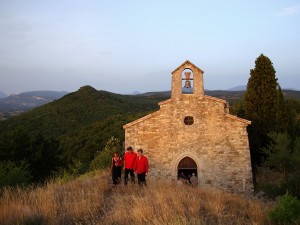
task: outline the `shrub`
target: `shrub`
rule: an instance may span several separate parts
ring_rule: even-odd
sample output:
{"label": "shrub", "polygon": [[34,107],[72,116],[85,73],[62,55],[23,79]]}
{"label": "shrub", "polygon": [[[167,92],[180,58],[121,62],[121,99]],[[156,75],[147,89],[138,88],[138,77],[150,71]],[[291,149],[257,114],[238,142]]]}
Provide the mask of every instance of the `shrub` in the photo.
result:
{"label": "shrub", "polygon": [[122,148],[119,143],[120,143],[120,140],[114,137],[111,137],[106,144],[105,148],[91,161],[90,166],[91,170],[102,169],[108,168],[110,166],[113,155],[114,152],[118,152],[121,157],[122,155]]}
{"label": "shrub", "polygon": [[297,198],[292,196],[287,192],[286,193],[286,194],[282,196],[277,207],[270,211],[269,216],[272,223],[277,224],[299,224],[300,222],[300,202]]}
{"label": "shrub", "polygon": [[290,176],[289,180],[282,183],[281,188],[285,190],[286,190],[290,191],[288,192],[295,196],[299,199],[300,199],[300,172],[298,171],[295,172],[295,173]]}
{"label": "shrub", "polygon": [[62,182],[64,182],[72,180],[78,177],[86,172],[87,170],[86,166],[79,160],[74,160],[68,165],[67,169],[63,169],[59,170],[56,174],[56,178]]}
{"label": "shrub", "polygon": [[18,165],[10,161],[3,161],[1,162],[0,163],[0,187],[9,186],[25,185],[29,183],[32,177],[29,170],[29,165],[24,161],[23,161]]}
{"label": "shrub", "polygon": [[284,194],[286,189],[284,190],[281,189],[283,188],[279,185],[264,183],[260,184],[256,184],[255,186],[255,190],[257,193],[261,191],[263,191],[266,195],[267,196],[274,199],[278,196],[279,196]]}
{"label": "shrub", "polygon": [[265,148],[261,150],[266,154],[267,158],[265,164],[276,171],[278,171],[284,175],[284,180],[280,183],[279,190],[278,194],[282,194],[287,190],[295,196],[300,197],[300,188],[299,190],[300,182],[300,137],[297,138],[293,141],[291,137],[286,133],[270,133],[268,135],[271,140],[270,144]]}
{"label": "shrub", "polygon": [[103,151],[99,153],[92,162],[91,161],[90,167],[92,170],[99,169],[104,169],[110,166],[112,156],[112,152],[107,151]]}

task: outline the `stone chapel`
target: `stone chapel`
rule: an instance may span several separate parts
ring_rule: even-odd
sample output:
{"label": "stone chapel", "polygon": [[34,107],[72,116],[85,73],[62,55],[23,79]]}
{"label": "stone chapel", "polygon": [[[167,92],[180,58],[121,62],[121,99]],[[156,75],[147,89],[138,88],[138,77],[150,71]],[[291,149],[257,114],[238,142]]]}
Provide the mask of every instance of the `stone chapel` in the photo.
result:
{"label": "stone chapel", "polygon": [[125,147],[132,146],[135,150],[142,148],[149,161],[149,180],[156,179],[171,181],[177,180],[180,174],[188,176],[194,173],[198,179],[198,186],[203,187],[209,187],[239,193],[247,193],[253,191],[252,171],[248,138],[247,127],[251,122],[233,115],[229,114],[229,105],[225,100],[205,95],[204,92],[203,71],[192,63],[187,60],[172,72],[172,83],[171,98],[159,103],[160,109],[157,111],[123,126],[125,130]]}

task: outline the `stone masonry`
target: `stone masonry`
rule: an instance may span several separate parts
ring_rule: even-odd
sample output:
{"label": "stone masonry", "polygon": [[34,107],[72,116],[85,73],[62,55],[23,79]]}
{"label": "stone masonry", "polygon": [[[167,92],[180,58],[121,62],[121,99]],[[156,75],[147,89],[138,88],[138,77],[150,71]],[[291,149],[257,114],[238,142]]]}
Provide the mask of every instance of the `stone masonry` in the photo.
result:
{"label": "stone masonry", "polygon": [[[209,96],[204,95],[203,75],[203,71],[189,61],[187,61],[172,72],[172,94],[170,99],[159,103],[160,109],[153,113],[124,125],[125,133],[125,147],[132,146],[135,150],[142,148],[149,161],[149,174],[148,176],[150,180],[158,179],[170,181],[177,180],[178,172],[178,164],[183,158],[188,157],[192,159],[197,165],[198,185],[202,187],[208,187],[225,190],[238,193],[250,193],[253,189],[252,174],[248,136],[246,128],[251,122],[229,114],[228,103],[224,100]],[[187,70],[191,71],[193,75],[193,94],[184,94],[182,90],[182,73]],[[194,121],[192,125],[185,125],[184,120],[187,116],[192,117]]]}

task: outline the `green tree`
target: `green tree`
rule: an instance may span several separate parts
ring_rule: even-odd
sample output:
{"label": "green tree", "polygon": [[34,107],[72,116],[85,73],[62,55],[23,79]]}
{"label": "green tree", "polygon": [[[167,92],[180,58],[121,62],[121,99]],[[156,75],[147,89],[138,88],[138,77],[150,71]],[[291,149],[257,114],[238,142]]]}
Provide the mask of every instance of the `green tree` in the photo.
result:
{"label": "green tree", "polygon": [[284,98],[283,93],[281,89],[280,85],[278,85],[278,100],[277,104],[276,121],[276,131],[279,132],[283,133],[284,132],[288,132],[290,136],[294,139],[295,138],[296,124],[296,114],[292,112],[292,109],[288,107]]}
{"label": "green tree", "polygon": [[50,139],[46,139],[43,135],[39,134],[35,135],[30,135],[23,127],[17,127],[13,130],[0,134],[0,156],[1,160],[10,161],[19,165],[22,161],[26,161],[29,169],[32,176],[32,181],[42,181],[46,179],[56,168],[62,164],[60,157],[60,153],[58,149],[60,143],[56,140]]}
{"label": "green tree", "polygon": [[236,102],[232,105],[230,109],[230,113],[234,115],[237,115],[238,117],[245,118],[244,104],[243,99],[240,99],[240,100]]}
{"label": "green tree", "polygon": [[248,128],[250,146],[252,161],[259,164],[261,155],[260,148],[267,145],[268,141],[267,133],[275,130],[276,126],[276,117],[278,97],[277,96],[277,79],[275,74],[275,70],[269,58],[262,54],[255,60],[255,68],[250,70],[250,77],[247,85],[247,89],[244,95],[244,105],[245,115],[252,123]]}
{"label": "green tree", "polygon": [[91,161],[90,166],[90,167],[92,170],[99,169],[103,169],[108,168],[111,164],[111,160],[113,156],[113,153],[116,152],[121,156],[123,155],[123,149],[120,144],[120,140],[114,137],[111,137],[106,144],[105,148],[100,152],[96,155],[95,159]]}
{"label": "green tree", "polygon": [[294,134],[291,134],[292,137],[295,136],[299,137],[300,135],[300,101],[295,99],[286,99],[285,101],[286,105],[288,108],[290,113],[291,113],[293,120],[293,124],[292,128],[294,132]]}
{"label": "green tree", "polygon": [[281,197],[279,201],[278,205],[269,212],[269,217],[273,225],[274,224],[299,224],[300,222],[300,201],[295,197],[294,197],[287,192],[286,193],[286,194],[282,196]]}
{"label": "green tree", "polygon": [[266,147],[262,148],[262,151],[267,155],[267,159],[265,163],[268,166],[284,174],[285,179],[288,179],[288,175],[292,172],[294,168],[293,157],[293,145],[292,140],[288,135],[287,133],[273,133],[275,132],[268,134],[271,140],[270,144]]}
{"label": "green tree", "polygon": [[291,137],[286,133],[277,133],[273,132],[268,135],[271,141],[267,147],[262,148],[262,151],[266,154],[267,158],[265,164],[272,169],[281,172],[284,176],[285,180],[281,184],[281,192],[285,192],[285,190],[290,190],[288,191],[297,196],[300,196],[300,137],[297,138],[293,141]]}
{"label": "green tree", "polygon": [[0,161],[0,187],[8,186],[25,185],[29,183],[32,177],[29,170],[29,165],[24,161],[22,161],[18,166],[17,164],[10,161]]}

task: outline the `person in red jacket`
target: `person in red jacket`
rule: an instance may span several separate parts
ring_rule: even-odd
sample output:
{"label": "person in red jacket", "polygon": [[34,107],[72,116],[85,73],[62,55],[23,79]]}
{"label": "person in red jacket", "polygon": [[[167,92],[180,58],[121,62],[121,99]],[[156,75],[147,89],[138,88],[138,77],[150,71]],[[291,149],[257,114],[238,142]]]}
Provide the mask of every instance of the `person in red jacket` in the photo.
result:
{"label": "person in red jacket", "polygon": [[143,150],[141,149],[140,148],[137,152],[137,157],[135,165],[135,171],[137,174],[138,179],[138,183],[140,186],[145,185],[146,187],[146,176],[148,173],[148,159],[143,154]]}
{"label": "person in red jacket", "polygon": [[131,183],[135,183],[135,178],[134,171],[137,155],[133,150],[131,146],[129,146],[124,156],[124,168],[125,172],[124,179],[124,184],[127,185],[128,181],[128,176],[130,173],[131,179]]}

